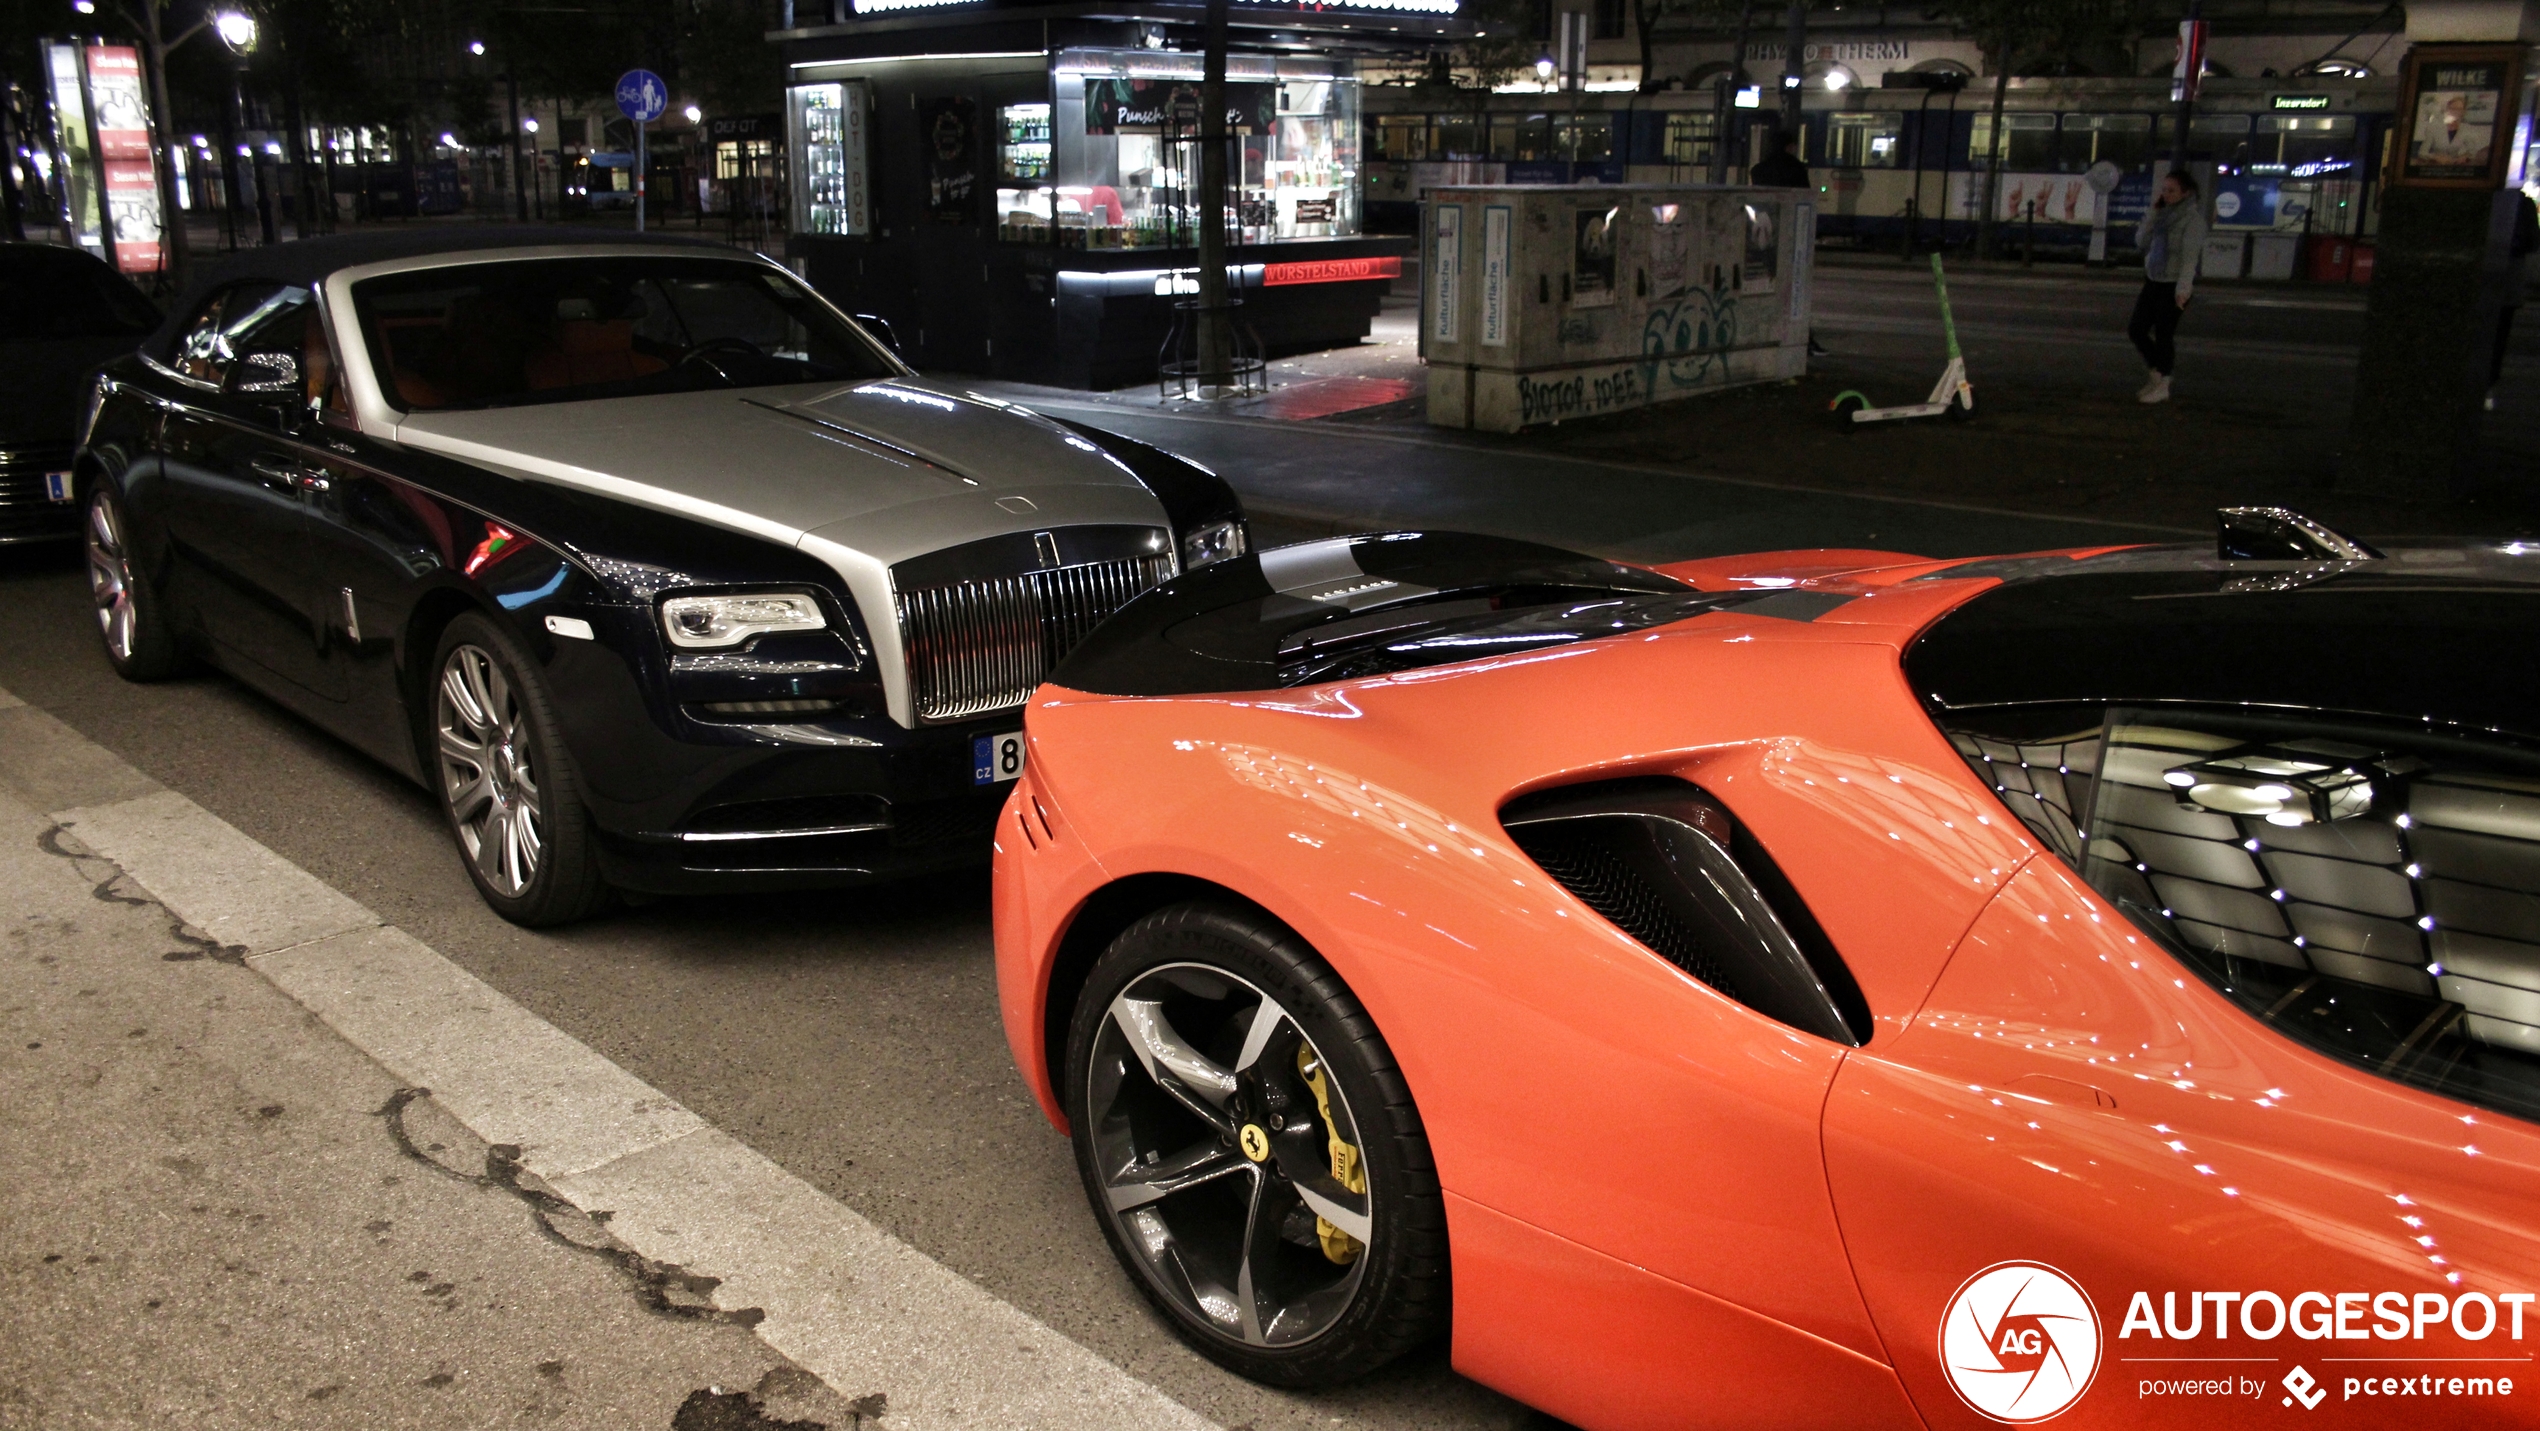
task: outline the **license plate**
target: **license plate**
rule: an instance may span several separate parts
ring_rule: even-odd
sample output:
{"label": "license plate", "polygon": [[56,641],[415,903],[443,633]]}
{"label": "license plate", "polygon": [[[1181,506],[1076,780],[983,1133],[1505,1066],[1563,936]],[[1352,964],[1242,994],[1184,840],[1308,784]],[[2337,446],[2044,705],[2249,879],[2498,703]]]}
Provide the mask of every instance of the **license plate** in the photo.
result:
{"label": "license plate", "polygon": [[47,499],[55,503],[68,503],[73,500],[74,492],[73,472],[67,471],[54,471],[44,474],[44,486]]}
{"label": "license plate", "polygon": [[974,785],[984,786],[1016,779],[1022,771],[1025,760],[1023,735],[1020,731],[976,737],[973,743]]}

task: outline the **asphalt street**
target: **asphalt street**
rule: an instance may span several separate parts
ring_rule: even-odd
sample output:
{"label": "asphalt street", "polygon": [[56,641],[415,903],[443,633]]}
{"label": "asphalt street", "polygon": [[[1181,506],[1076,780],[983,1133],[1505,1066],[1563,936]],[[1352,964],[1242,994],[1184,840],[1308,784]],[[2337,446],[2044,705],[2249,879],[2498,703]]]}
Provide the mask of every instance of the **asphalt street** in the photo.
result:
{"label": "asphalt street", "polygon": [[[146,688],[120,682],[99,655],[82,569],[69,550],[0,550],[0,589],[12,635],[0,647],[0,686],[236,828],[864,1218],[1199,1414],[1228,1427],[1542,1428],[1553,1424],[1454,1374],[1438,1349],[1344,1390],[1307,1397],[1235,1380],[1182,1348],[1136,1298],[1088,1214],[1065,1141],[1044,1124],[1011,1069],[995,1009],[985,873],[852,894],[663,900],[562,931],[532,932],[501,922],[475,896],[428,795],[227,679],[203,672]],[[1228,475],[1264,513],[1260,534],[1273,541],[1357,526],[1472,526],[1648,561],[1783,546],[1873,546],[1944,555],[2165,537],[2116,510],[2085,520],[1711,481],[1653,469],[1553,458],[1396,424],[1276,423],[1040,394],[1048,406],[1190,454]],[[2093,289],[2060,298],[2010,279],[1959,286],[1961,319],[2007,362],[2130,364],[2131,354],[2076,340],[2073,307],[2123,303]],[[2211,342],[2298,334],[2280,380],[2334,387],[2362,319],[2355,306],[2216,309]],[[1825,324],[1858,310],[1864,341],[1920,342],[1914,319],[1878,316],[1902,303],[1903,279],[1829,275]],[[765,1366],[732,1347],[680,1343],[655,1379],[747,1379]],[[589,1324],[555,1336],[605,1342],[613,1325],[649,1336],[624,1287],[582,1286]],[[165,1118],[225,1128],[243,1094],[167,1110]],[[357,1080],[322,1102],[340,1124],[381,1091]],[[112,1199],[91,1200],[98,1237],[139,1239]],[[497,1295],[520,1303],[589,1273],[564,1261],[541,1283]],[[277,1419],[326,1425],[302,1389]],[[27,1335],[24,1305],[0,1316],[0,1342]],[[51,1249],[17,1236],[6,1254],[14,1267]],[[494,1285],[533,1273],[488,1263],[472,1274]],[[16,846],[32,841],[23,813],[1,810]],[[140,1004],[175,996],[136,981],[123,997]],[[110,1376],[158,1374],[126,1360]]]}

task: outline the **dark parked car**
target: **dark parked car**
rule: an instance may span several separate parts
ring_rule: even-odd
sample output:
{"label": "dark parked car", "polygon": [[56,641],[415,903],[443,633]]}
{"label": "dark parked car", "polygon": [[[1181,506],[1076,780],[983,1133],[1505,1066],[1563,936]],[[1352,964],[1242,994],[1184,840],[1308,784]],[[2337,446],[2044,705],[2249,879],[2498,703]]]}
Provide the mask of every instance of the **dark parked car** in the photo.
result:
{"label": "dark parked car", "polygon": [[157,310],[135,287],[99,259],[81,250],[35,243],[0,243],[0,544],[73,538],[80,528],[70,473],[88,373],[102,362],[130,351],[161,321]]}
{"label": "dark parked car", "polygon": [[591,912],[611,887],[666,892],[845,883],[985,860],[996,811],[1022,761],[1020,705],[1051,664],[1113,610],[1163,578],[1244,551],[1248,531],[1231,487],[1203,469],[1135,442],[1061,425],[1004,402],[924,380],[779,265],[720,245],[534,228],[311,239],[252,252],[186,299],[140,351],[103,371],[79,466],[97,618],[115,668],[147,680],[198,654],[434,790],[480,892],[506,918],[552,924]]}

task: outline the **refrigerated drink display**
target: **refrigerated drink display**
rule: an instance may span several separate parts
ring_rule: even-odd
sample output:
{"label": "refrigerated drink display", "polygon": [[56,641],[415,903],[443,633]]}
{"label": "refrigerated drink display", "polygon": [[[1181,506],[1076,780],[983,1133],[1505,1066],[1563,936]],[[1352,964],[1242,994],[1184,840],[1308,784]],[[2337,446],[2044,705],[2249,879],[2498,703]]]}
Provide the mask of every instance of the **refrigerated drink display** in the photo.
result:
{"label": "refrigerated drink display", "polygon": [[827,83],[796,86],[789,90],[787,115],[793,151],[801,157],[793,179],[798,232],[845,235],[867,233],[870,226],[865,164],[865,124],[862,84]]}

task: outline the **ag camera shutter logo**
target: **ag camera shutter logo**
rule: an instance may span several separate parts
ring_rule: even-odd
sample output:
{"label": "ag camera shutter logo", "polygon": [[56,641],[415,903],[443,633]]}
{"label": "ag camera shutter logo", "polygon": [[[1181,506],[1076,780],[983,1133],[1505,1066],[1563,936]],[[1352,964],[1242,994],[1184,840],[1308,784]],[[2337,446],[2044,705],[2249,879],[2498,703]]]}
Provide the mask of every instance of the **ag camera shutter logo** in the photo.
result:
{"label": "ag camera shutter logo", "polygon": [[1938,1351],[1952,1390],[1974,1411],[1992,1420],[2016,1426],[2045,1421],[2067,1410],[2087,1391],[2101,1362],[2101,1328],[2095,1308],[2079,1285],[2056,1269],[2038,1262],[2010,1261],[1989,1266],[1968,1279],[1950,1299],[1942,1320]]}

